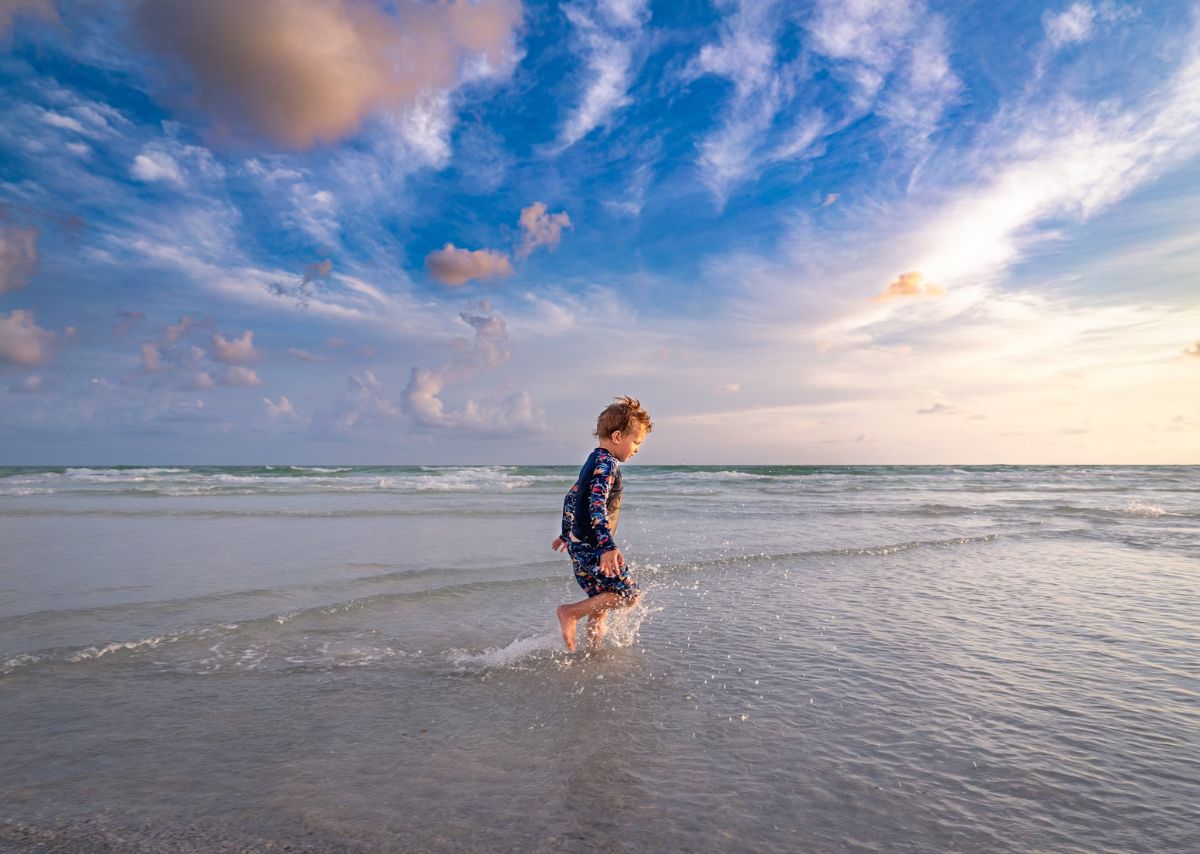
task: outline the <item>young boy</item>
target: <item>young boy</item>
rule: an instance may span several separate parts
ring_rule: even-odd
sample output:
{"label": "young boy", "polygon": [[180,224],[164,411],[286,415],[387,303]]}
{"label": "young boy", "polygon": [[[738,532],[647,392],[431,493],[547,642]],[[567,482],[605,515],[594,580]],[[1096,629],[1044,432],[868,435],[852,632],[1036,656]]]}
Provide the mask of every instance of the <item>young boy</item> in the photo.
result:
{"label": "young boy", "polygon": [[569,552],[576,579],[589,598],[558,607],[557,616],[567,649],[574,652],[576,623],[581,618],[588,619],[588,650],[595,649],[603,639],[608,610],[634,605],[639,594],[638,586],[627,571],[622,553],[613,540],[620,513],[622,482],[619,464],[633,457],[652,428],[651,418],[637,399],[626,396],[617,399],[599,414],[595,435],[600,441],[583,466],[576,482],[564,499],[561,535],[552,542],[553,550]]}

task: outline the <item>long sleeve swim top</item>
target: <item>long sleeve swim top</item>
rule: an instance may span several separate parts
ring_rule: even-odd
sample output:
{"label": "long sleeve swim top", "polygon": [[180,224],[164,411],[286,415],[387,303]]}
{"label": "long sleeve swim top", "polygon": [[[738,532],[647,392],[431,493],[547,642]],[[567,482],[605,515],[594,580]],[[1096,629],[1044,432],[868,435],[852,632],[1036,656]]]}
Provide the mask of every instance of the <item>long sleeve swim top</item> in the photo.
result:
{"label": "long sleeve swim top", "polygon": [[617,548],[613,538],[619,520],[622,490],[622,480],[619,463],[610,452],[602,448],[596,448],[582,467],[576,482],[567,493],[564,499],[561,531],[563,539],[584,542],[602,552]]}

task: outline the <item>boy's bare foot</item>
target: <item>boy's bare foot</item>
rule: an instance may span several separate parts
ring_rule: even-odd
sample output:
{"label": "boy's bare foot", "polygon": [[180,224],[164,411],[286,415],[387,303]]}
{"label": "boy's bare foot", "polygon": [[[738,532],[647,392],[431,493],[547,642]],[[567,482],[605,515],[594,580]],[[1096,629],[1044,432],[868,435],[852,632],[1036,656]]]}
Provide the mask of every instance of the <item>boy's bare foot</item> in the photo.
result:
{"label": "boy's bare foot", "polygon": [[567,649],[571,652],[575,652],[575,634],[577,618],[570,616],[570,606],[566,605],[562,605],[557,608],[556,613]]}

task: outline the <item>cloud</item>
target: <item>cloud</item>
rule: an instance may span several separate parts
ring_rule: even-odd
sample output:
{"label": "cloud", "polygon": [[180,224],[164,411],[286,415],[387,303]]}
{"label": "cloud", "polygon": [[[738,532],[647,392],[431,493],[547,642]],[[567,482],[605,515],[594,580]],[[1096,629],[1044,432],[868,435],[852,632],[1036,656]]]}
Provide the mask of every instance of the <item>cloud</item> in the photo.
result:
{"label": "cloud", "polygon": [[179,165],[171,155],[164,151],[148,145],[143,151],[135,157],[130,168],[130,175],[138,180],[148,183],[162,182],[179,187],[185,186],[186,182]]}
{"label": "cloud", "polygon": [[190,316],[181,316],[177,324],[164,327],[161,338],[164,343],[170,345],[176,343],[188,330],[192,326],[193,322]]}
{"label": "cloud", "polygon": [[945,290],[938,285],[922,282],[922,273],[915,271],[900,274],[895,281],[891,282],[883,293],[876,296],[875,300],[883,300],[902,297],[944,296]]}
{"label": "cloud", "polygon": [[561,239],[561,233],[564,228],[572,228],[572,223],[567,213],[547,214],[547,206],[542,202],[535,202],[522,210],[519,217],[519,225],[524,235],[522,243],[517,252],[517,258],[525,259],[539,246],[545,246],[551,249],[556,248]]}
{"label": "cloud", "polygon": [[385,395],[383,383],[371,371],[367,370],[359,374],[353,375],[347,379],[348,393],[338,403],[335,418],[336,425],[345,430],[370,421],[392,421],[403,417],[403,411]]}
{"label": "cloud", "polygon": [[727,394],[736,393],[741,390],[741,383],[727,383],[716,387],[712,390],[714,394]]}
{"label": "cloud", "polygon": [[299,306],[306,309],[315,295],[315,286],[318,281],[327,281],[332,272],[333,265],[331,260],[328,259],[306,265],[303,277],[294,283],[286,284],[278,282],[268,283],[267,290],[274,295],[294,298]]}
{"label": "cloud", "polygon": [[44,382],[42,377],[38,375],[29,375],[14,383],[8,387],[8,391],[12,393],[23,394],[35,394],[40,392],[44,386]]}
{"label": "cloud", "polygon": [[27,286],[38,261],[38,244],[40,233],[38,229],[18,226],[0,221],[0,293],[10,292]]}
{"label": "cloud", "polygon": [[459,249],[448,242],[443,249],[431,253],[424,259],[431,276],[448,285],[461,285],[473,279],[481,279],[511,276],[514,271],[508,258],[505,254],[486,249],[474,250]]}
{"label": "cloud", "polygon": [[136,325],[145,319],[145,315],[140,311],[134,310],[117,310],[114,315],[120,320],[113,326],[113,335],[119,338],[123,338],[129,334]]}
{"label": "cloud", "polygon": [[54,5],[53,0],[3,0],[0,4],[0,40],[7,38],[15,17],[23,14],[45,18],[51,20],[57,20],[58,16]]}
{"label": "cloud", "polygon": [[828,193],[825,197],[822,203],[821,207],[827,207],[832,205],[838,201],[841,195],[834,193]]}
{"label": "cloud", "polygon": [[456,355],[441,366],[431,369],[414,367],[402,396],[405,409],[413,419],[423,426],[499,434],[535,427],[540,422],[541,414],[534,408],[531,397],[524,391],[495,394],[484,400],[467,399],[460,411],[452,412],[447,410],[442,394],[451,385],[463,383],[486,371],[495,369],[510,359],[508,332],[504,321],[486,300],[460,312],[459,318],[474,329],[474,338],[455,340]]}
{"label": "cloud", "polygon": [[833,73],[850,84],[850,104],[845,119],[854,119],[872,109],[890,121],[914,128],[920,136],[930,132],[962,87],[950,67],[942,17],[929,13],[923,0],[860,0],[851,4],[835,0],[821,0],[808,26],[813,51],[831,61]]}
{"label": "cloud", "polygon": [[960,408],[953,405],[938,401],[930,404],[920,409],[916,410],[916,414],[924,415],[935,414],[957,414],[963,412]]}
{"label": "cloud", "polygon": [[578,2],[564,6],[562,10],[574,28],[574,48],[583,61],[586,77],[580,102],[567,117],[558,135],[557,145],[561,150],[570,147],[596,129],[608,124],[616,112],[631,103],[628,89],[637,72],[638,62],[637,54],[642,30],[649,20],[649,3],[644,0],[595,0],[595,2]]}
{"label": "cloud", "polygon": [[244,364],[253,362],[261,357],[261,353],[253,345],[253,331],[245,330],[240,338],[227,339],[218,332],[212,334],[213,357],[216,361],[227,364]]}
{"label": "cloud", "polygon": [[1200,357],[1200,339],[1195,344],[1190,347],[1184,349],[1183,353],[1190,356]]}
{"label": "cloud", "polygon": [[1087,2],[1075,2],[1060,13],[1044,12],[1042,18],[1044,28],[1051,46],[1057,48],[1067,44],[1085,41],[1091,36],[1092,26],[1097,11]]}
{"label": "cloud", "polygon": [[311,422],[311,417],[299,413],[287,396],[281,395],[277,403],[268,398],[262,398],[270,421],[277,422],[307,424]]}
{"label": "cloud", "polygon": [[149,373],[160,373],[167,369],[159,345],[153,342],[148,342],[141,345],[140,351],[141,355],[143,370]]}
{"label": "cloud", "polygon": [[261,380],[253,369],[241,366],[229,366],[220,377],[220,384],[232,387],[257,387],[262,385]]}
{"label": "cloud", "polygon": [[324,363],[332,361],[332,357],[316,353],[300,348],[288,348],[287,352],[294,357],[302,361],[310,363]]}
{"label": "cloud", "polygon": [[[734,4],[734,9],[721,23],[718,42],[705,45],[688,67],[684,77],[693,79],[705,75],[722,76],[733,83],[733,93],[723,112],[720,126],[700,142],[698,163],[706,183],[722,206],[733,189],[771,164],[810,154],[826,129],[826,119],[816,111],[795,109],[782,133],[776,129],[777,117],[793,102],[804,69],[797,63],[777,63],[776,36],[784,21],[777,3],[748,0]],[[776,142],[767,142],[772,135]]]}
{"label": "cloud", "polygon": [[398,0],[385,11],[369,0],[216,0],[144,0],[137,5],[136,24],[145,43],[185,68],[193,90],[176,98],[210,115],[215,130],[223,134],[247,129],[285,146],[299,149],[345,137],[375,111],[400,111],[417,105],[426,94],[454,88],[466,80],[508,72],[515,60],[512,43],[523,12],[518,0],[429,4],[411,0]]}
{"label": "cloud", "polygon": [[[17,309],[6,315],[0,312],[0,360],[27,366],[43,365],[51,359],[57,335],[36,325],[33,311]],[[64,332],[69,335],[75,331],[69,327]]]}

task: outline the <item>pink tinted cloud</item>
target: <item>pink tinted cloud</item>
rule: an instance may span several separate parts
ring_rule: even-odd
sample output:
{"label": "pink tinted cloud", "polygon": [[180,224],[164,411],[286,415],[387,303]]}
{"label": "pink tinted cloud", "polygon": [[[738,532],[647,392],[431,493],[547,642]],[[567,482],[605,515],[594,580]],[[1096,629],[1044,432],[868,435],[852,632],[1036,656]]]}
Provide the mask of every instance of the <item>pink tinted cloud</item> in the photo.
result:
{"label": "pink tinted cloud", "polygon": [[506,255],[486,249],[474,250],[459,249],[448,242],[443,249],[430,253],[425,259],[427,268],[432,276],[443,283],[458,286],[472,280],[511,276],[514,271],[510,261]]}
{"label": "pink tinted cloud", "polygon": [[354,131],[375,110],[400,110],[415,105],[424,94],[453,88],[462,80],[465,61],[478,57],[491,72],[509,69],[515,58],[512,42],[523,13],[519,0],[440,3],[396,0],[387,12],[371,0],[144,0],[137,5],[136,20],[141,37],[153,48],[180,65],[191,79],[193,90],[177,99],[208,114],[218,132],[244,128],[291,148],[305,148],[319,142],[332,142]]}
{"label": "pink tinted cloud", "polygon": [[[55,333],[41,328],[36,324],[34,314],[31,310],[17,309],[6,315],[0,312],[0,362],[5,361],[24,366],[35,366],[44,364],[50,360],[58,337]],[[74,329],[69,327],[63,333],[67,335],[73,334]]]}
{"label": "pink tinted cloud", "polygon": [[262,355],[253,345],[253,331],[247,330],[239,338],[227,339],[218,332],[212,334],[213,352],[213,357],[216,361],[226,364],[247,364],[255,361]]}
{"label": "pink tinted cloud", "polygon": [[537,248],[543,246],[553,249],[560,243],[562,230],[573,226],[567,213],[563,212],[548,215],[546,203],[538,201],[520,211],[519,224],[524,235],[522,243],[516,254],[520,259],[527,258]]}
{"label": "pink tinted cloud", "polygon": [[903,273],[894,281],[890,283],[885,291],[875,297],[876,301],[896,298],[938,296],[944,295],[945,291],[941,286],[923,282],[922,274],[917,271]]}
{"label": "pink tinted cloud", "polygon": [[242,366],[229,366],[221,377],[220,381],[222,385],[234,387],[257,387],[262,385],[262,381],[253,369]]}

